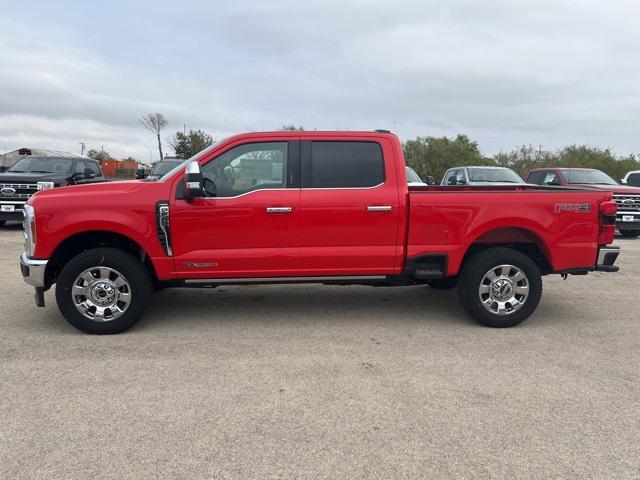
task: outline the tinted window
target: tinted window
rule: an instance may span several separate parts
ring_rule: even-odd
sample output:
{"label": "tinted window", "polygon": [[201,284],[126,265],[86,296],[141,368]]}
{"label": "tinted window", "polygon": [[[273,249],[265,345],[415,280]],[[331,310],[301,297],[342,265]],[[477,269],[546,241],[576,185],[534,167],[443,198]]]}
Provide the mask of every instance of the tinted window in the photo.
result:
{"label": "tinted window", "polygon": [[533,184],[541,184],[541,180],[543,175],[543,172],[532,172],[527,178],[527,182]]}
{"label": "tinted window", "polygon": [[256,143],[240,145],[224,153],[207,163],[202,169],[203,176],[211,180],[215,184],[217,197],[227,197],[236,196],[253,190],[275,188],[285,188],[287,152],[287,142],[270,142],[268,143]]}
{"label": "tinted window", "polygon": [[101,172],[98,166],[95,162],[87,162],[89,161],[85,162],[86,166],[90,169],[95,176],[101,176]]}
{"label": "tinted window", "polygon": [[632,186],[636,186],[640,187],[640,173],[633,173],[635,174],[630,174],[627,179],[627,184]]}
{"label": "tinted window", "polygon": [[309,167],[310,171],[305,176],[305,186],[317,188],[345,188],[372,187],[383,183],[385,178],[384,171],[384,163],[381,149],[378,143],[371,142],[311,142],[311,163]]}
{"label": "tinted window", "polygon": [[82,161],[77,161],[76,164],[74,171],[74,173],[84,174],[85,167],[85,163]]}

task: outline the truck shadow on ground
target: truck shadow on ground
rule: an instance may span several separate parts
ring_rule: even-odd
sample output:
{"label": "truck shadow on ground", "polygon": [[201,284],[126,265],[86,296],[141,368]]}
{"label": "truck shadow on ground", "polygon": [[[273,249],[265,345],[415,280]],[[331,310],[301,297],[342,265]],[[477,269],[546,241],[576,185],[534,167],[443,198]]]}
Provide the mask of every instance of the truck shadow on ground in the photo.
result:
{"label": "truck shadow on ground", "polygon": [[446,291],[434,290],[424,286],[402,288],[386,287],[348,286],[294,285],[262,286],[224,286],[213,289],[169,289],[156,292],[152,305],[136,329],[161,328],[168,325],[179,325],[221,323],[284,323],[307,324],[329,322],[333,324],[402,321],[402,322],[476,324],[459,306],[455,289]]}

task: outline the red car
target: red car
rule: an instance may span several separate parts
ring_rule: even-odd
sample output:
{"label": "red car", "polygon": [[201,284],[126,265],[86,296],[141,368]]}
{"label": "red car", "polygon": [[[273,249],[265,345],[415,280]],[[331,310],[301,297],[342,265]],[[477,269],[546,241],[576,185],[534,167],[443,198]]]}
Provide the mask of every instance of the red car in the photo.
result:
{"label": "red car", "polygon": [[609,176],[600,170],[581,168],[545,168],[532,170],[527,177],[527,182],[532,184],[556,186],[581,187],[588,187],[613,193],[613,199],[618,205],[618,209],[616,221],[616,227],[624,237],[640,237],[640,188],[629,186],[620,185]]}
{"label": "red car", "polygon": [[225,284],[318,282],[328,284],[406,285],[427,284],[435,288],[457,288],[462,307],[475,319],[491,327],[510,327],[528,318],[537,307],[542,291],[542,274],[583,274],[595,270],[614,272],[618,248],[612,246],[616,208],[609,192],[530,186],[408,186],[401,142],[395,135],[385,132],[293,132],[249,133],[225,139],[156,180],[123,181],[42,191],[30,198],[25,209],[26,248],[20,259],[24,279],[36,288],[36,304],[44,305],[44,291],[56,284],[56,300],[63,316],[74,326],[89,333],[118,333],[130,327],[143,315],[156,286],[213,287]]}

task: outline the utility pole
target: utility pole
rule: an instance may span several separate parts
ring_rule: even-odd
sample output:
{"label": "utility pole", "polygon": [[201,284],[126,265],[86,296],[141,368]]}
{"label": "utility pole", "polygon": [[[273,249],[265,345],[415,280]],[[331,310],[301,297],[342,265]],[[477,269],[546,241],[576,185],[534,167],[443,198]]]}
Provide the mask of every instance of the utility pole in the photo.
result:
{"label": "utility pole", "polygon": [[79,143],[81,146],[81,156],[84,156],[85,146],[85,142],[79,142]]}

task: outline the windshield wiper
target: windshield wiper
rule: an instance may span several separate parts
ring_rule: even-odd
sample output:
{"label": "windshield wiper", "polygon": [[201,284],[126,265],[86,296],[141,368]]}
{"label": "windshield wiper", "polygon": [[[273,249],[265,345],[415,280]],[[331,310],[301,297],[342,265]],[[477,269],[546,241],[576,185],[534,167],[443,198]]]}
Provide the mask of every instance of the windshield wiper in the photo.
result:
{"label": "windshield wiper", "polygon": [[51,171],[36,170],[32,170],[27,173],[55,173]]}
{"label": "windshield wiper", "polygon": [[7,173],[27,173],[26,171],[20,170],[7,170]]}

